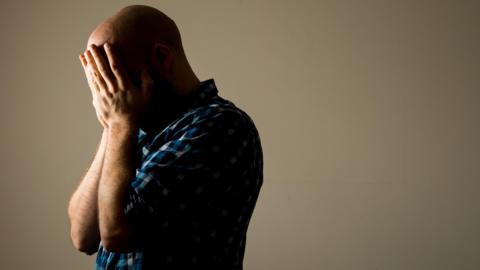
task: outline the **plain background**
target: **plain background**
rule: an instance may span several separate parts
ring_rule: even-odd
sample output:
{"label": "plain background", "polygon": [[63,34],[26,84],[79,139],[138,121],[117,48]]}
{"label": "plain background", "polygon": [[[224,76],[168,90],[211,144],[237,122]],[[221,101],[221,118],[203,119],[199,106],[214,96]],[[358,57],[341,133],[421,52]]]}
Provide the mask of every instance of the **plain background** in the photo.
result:
{"label": "plain background", "polygon": [[[176,21],[180,29],[188,58],[200,79],[215,78],[221,96],[229,99],[249,113],[260,132],[265,157],[264,183],[249,229],[244,263],[245,269],[326,269],[330,270],[367,269],[409,270],[422,269],[480,269],[480,1],[259,1],[186,1],[141,1],[162,10]],[[0,261],[3,269],[93,269],[94,258],[76,251],[70,242],[67,209],[68,199],[92,160],[101,132],[91,102],[91,96],[77,55],[84,50],[89,34],[101,21],[132,1],[2,1],[1,16],[0,114],[1,118],[1,236]]]}

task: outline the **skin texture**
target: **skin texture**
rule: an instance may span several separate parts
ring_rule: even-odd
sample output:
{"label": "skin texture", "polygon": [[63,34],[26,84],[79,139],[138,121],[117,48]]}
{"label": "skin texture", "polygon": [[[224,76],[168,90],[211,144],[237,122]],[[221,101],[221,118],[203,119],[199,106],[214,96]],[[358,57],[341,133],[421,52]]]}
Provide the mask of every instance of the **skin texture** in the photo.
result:
{"label": "skin texture", "polygon": [[135,177],[135,165],[133,160],[139,127],[149,134],[154,134],[162,129],[174,117],[189,105],[189,96],[199,86],[199,81],[193,72],[185,56],[178,30],[174,22],[164,14],[148,6],[136,5],[123,8],[100,24],[89,37],[86,51],[79,56],[92,96],[92,102],[98,119],[104,130],[92,164],[71,197],[68,208],[68,213],[71,226],[71,237],[73,245],[79,250],[88,254],[94,254],[100,241],[108,251],[127,252],[134,250],[141,241],[140,231],[128,222],[123,212],[127,188],[131,179]]}

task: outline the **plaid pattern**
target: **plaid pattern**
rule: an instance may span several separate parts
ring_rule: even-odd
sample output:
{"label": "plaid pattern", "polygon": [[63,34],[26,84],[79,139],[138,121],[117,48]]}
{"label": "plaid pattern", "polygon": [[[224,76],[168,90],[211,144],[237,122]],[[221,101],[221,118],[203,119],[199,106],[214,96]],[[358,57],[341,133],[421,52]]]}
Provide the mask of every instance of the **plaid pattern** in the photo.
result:
{"label": "plaid pattern", "polygon": [[186,112],[173,121],[158,134],[148,136],[141,128],[138,135],[137,174],[131,183],[124,211],[130,222],[136,226],[142,234],[142,246],[137,250],[127,253],[117,253],[108,251],[99,243],[95,269],[135,270],[140,269],[242,269],[247,230],[263,181],[263,157],[259,134],[251,118],[231,102],[220,97],[213,79],[202,82]]}

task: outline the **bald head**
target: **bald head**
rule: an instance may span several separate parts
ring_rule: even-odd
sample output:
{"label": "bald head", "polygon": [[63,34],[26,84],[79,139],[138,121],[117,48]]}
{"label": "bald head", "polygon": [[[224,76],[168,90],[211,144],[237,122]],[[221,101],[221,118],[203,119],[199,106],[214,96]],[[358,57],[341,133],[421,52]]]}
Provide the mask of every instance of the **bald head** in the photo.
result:
{"label": "bald head", "polygon": [[141,125],[144,130],[155,130],[167,122],[170,116],[180,112],[188,105],[188,95],[196,90],[200,82],[192,70],[186,58],[183,48],[179,31],[173,20],[157,9],[143,5],[133,5],[122,8],[97,26],[88,38],[87,48],[92,44],[97,46],[100,52],[106,56],[102,45],[106,43],[112,45],[116,55],[134,84],[140,85],[139,79],[142,70],[147,69],[154,82],[152,95],[150,104]]}
{"label": "bald head", "polygon": [[89,40],[96,41],[107,40],[140,48],[147,46],[151,46],[157,42],[162,42],[169,45],[170,48],[179,52],[183,51],[179,30],[173,20],[163,13],[155,8],[143,5],[131,5],[123,8],[100,24],[92,33]]}
{"label": "bald head", "polygon": [[151,64],[152,53],[155,49],[155,45],[161,44],[168,48],[178,64],[183,62],[188,65],[183,48],[179,31],[174,21],[162,12],[152,7],[141,5],[133,5],[122,8],[95,28],[89,37],[87,45],[93,44],[99,46],[105,43],[113,44],[117,51],[122,62],[128,71],[135,73],[147,65]]}

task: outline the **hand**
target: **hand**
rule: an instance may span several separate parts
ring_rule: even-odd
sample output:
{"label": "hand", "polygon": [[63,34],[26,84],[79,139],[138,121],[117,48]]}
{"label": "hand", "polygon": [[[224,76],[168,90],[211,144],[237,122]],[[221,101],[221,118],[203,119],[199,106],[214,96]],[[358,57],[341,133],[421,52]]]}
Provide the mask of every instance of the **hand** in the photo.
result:
{"label": "hand", "polygon": [[92,97],[92,103],[96,113],[97,118],[100,123],[105,129],[109,127],[108,126],[107,122],[100,113],[101,112],[100,105],[99,95],[96,93],[99,91],[97,86],[93,85],[96,83],[92,79],[90,70],[86,67],[88,63],[84,53],[83,53],[79,55],[79,58],[81,62],[84,69],[88,84],[91,91]]}
{"label": "hand", "polygon": [[90,85],[93,89],[94,103],[95,108],[100,119],[109,127],[115,124],[137,124],[145,112],[150,102],[152,90],[153,82],[146,70],[143,70],[141,76],[141,86],[135,86],[127,75],[125,70],[119,61],[110,45],[105,43],[103,47],[107,56],[107,60],[100,54],[99,48],[92,44],[82,57],[86,59],[85,71]]}

